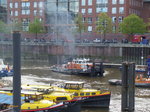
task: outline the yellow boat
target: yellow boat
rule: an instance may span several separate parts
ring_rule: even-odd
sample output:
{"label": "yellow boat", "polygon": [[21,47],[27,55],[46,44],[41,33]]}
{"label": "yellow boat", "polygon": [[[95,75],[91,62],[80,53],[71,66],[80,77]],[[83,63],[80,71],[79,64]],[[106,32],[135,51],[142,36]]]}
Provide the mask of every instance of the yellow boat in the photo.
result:
{"label": "yellow boat", "polygon": [[101,91],[96,89],[90,89],[84,88],[84,82],[80,82],[70,81],[69,82],[65,82],[63,86],[59,87],[54,86],[42,85],[27,85],[29,88],[29,86],[33,88],[35,87],[46,88],[44,89],[49,88],[50,88],[54,91],[56,92],[69,93],[73,93],[74,95],[74,99],[72,100],[81,99],[82,101],[82,105],[80,106],[85,107],[104,107],[108,108],[110,103],[110,100],[111,92],[108,91],[104,92]]}
{"label": "yellow boat", "polygon": [[[52,90],[52,87],[48,87],[44,86],[46,87],[38,86],[29,85],[25,86],[22,86],[21,95],[22,97],[26,97],[30,95],[30,98],[32,99],[29,100],[30,102],[27,102],[26,98],[24,101],[26,102],[22,105],[22,112],[23,110],[28,111],[24,109],[30,108],[28,109],[32,110],[31,109],[34,111],[36,110],[37,112],[36,107],[41,107],[42,108],[42,106],[44,106],[42,110],[43,110],[45,106],[49,105],[49,103],[47,105],[47,102],[49,102],[57,103],[57,107],[61,106],[61,112],[68,112],[68,110],[72,112],[74,112],[74,110],[78,110],[78,112],[80,112],[80,106],[81,108],[80,99],[76,99],[75,101],[72,93],[67,93],[57,92]],[[12,96],[13,94],[11,89],[4,89],[0,91],[0,93],[1,93],[5,94],[10,95]],[[42,97],[43,99],[39,101],[35,100],[33,105],[33,102],[32,105],[31,104],[32,101],[31,100],[38,97],[36,96],[38,95],[41,94],[39,97],[40,98],[42,94]],[[47,110],[48,108],[50,112],[51,107],[47,107]],[[55,106],[52,112],[55,112],[54,109],[56,110]],[[58,106],[58,104],[62,104],[63,105],[60,105]],[[34,95],[31,96],[31,94],[32,94]],[[34,98],[31,98],[32,96]],[[31,107],[28,106],[33,106]],[[63,106],[63,110],[62,108]],[[39,108],[37,108],[39,109],[41,109]],[[63,101],[63,104],[62,103]]]}
{"label": "yellow boat", "polygon": [[53,100],[53,101],[58,103],[60,102],[64,102],[68,106],[65,110],[65,112],[80,112],[81,106],[81,102],[82,102],[81,98],[76,98],[74,97],[74,93],[64,92],[58,91],[54,91],[53,87],[49,86],[41,85],[22,85],[22,90],[33,91],[39,92],[43,93],[43,98],[47,100]]}
{"label": "yellow boat", "polygon": [[64,104],[62,103],[60,103],[58,104],[51,100],[47,100],[43,99],[43,94],[39,93],[36,92],[36,94],[32,92],[26,92],[28,93],[24,93],[24,102],[21,106],[21,112],[29,112],[33,111],[31,112],[39,111],[44,112],[45,110],[53,112],[51,111],[61,110],[59,109],[64,108]]}
{"label": "yellow boat", "polygon": [[[52,100],[49,100],[43,99],[43,94],[39,92],[31,92],[27,91],[26,93],[24,92],[23,96],[25,97],[21,97],[21,112],[38,112],[36,111],[45,112],[45,111],[52,112],[56,112],[61,110],[65,108],[66,108],[66,106],[63,102],[57,103]],[[12,101],[13,97],[12,99],[12,92],[11,94],[7,91],[8,92],[2,91],[0,91],[1,102],[1,106],[6,106],[7,103],[7,108],[4,109],[12,108],[13,107],[12,103],[13,105]],[[4,101],[3,98],[7,100],[9,101]]]}
{"label": "yellow boat", "polygon": [[110,100],[111,92],[107,91],[103,92],[100,90],[96,89],[92,89],[84,88],[84,82],[70,81],[66,81],[68,82],[65,82],[63,86],[59,87],[54,87],[55,91],[62,91],[74,93],[75,98],[79,98],[83,99],[82,105],[80,106],[85,107],[103,107],[108,108],[110,103]]}

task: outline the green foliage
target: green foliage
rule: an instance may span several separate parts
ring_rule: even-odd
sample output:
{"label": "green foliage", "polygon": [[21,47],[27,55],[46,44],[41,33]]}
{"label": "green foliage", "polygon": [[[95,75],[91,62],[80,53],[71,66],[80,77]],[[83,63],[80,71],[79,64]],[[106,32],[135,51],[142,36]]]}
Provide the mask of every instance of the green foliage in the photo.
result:
{"label": "green foliage", "polygon": [[134,14],[132,14],[124,18],[123,22],[120,24],[120,31],[125,34],[132,35],[139,33],[142,34],[146,32],[146,25],[141,18]]}
{"label": "green foliage", "polygon": [[75,23],[77,27],[77,32],[81,33],[79,34],[82,35],[80,34],[86,30],[84,29],[86,29],[82,20],[82,14],[80,13],[78,13],[77,17],[75,19]]}
{"label": "green foliage", "polygon": [[150,18],[148,18],[147,28],[149,33],[150,33]]}
{"label": "green foliage", "polygon": [[22,23],[21,22],[17,22],[17,23],[14,22],[6,26],[7,30],[8,33],[9,31],[9,33],[13,31],[22,31]]}
{"label": "green foliage", "polygon": [[98,17],[98,21],[96,23],[96,32],[99,33],[100,33],[104,35],[107,33],[113,32],[112,31],[112,21],[110,17],[105,13],[101,13]]}
{"label": "green foliage", "polygon": [[7,30],[7,25],[2,21],[0,19],[0,32],[2,33],[6,33],[7,32],[6,28]]}
{"label": "green foliage", "polygon": [[31,23],[29,25],[29,32],[32,33],[36,34],[36,39],[37,37],[38,32],[39,33],[43,33],[44,32],[44,28],[42,22],[40,22],[38,18],[34,18],[36,19]]}

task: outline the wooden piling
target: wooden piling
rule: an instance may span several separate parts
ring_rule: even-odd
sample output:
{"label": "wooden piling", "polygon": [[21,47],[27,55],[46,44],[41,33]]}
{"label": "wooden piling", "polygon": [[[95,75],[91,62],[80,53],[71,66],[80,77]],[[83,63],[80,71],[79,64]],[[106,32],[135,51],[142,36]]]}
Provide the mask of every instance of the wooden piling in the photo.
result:
{"label": "wooden piling", "polygon": [[21,73],[20,75],[21,71],[20,73],[21,69],[20,71],[21,66],[20,59],[20,35],[19,31],[14,31],[13,34],[13,68],[14,72],[13,77],[13,106],[14,112],[20,112],[21,104]]}
{"label": "wooden piling", "polygon": [[135,101],[135,97],[134,99],[135,93],[135,63],[131,62],[123,62],[122,67],[123,68],[122,71],[122,96],[121,101],[122,99],[121,104],[122,102],[121,106],[121,110],[124,111],[133,112],[134,110],[135,104],[134,106]]}

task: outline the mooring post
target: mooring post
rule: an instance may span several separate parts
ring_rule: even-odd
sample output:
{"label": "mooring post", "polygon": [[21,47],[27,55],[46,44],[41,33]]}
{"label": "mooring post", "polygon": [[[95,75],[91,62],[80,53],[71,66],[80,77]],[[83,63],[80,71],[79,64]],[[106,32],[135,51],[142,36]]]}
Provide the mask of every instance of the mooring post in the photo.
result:
{"label": "mooring post", "polygon": [[122,65],[123,69],[122,74],[122,100],[121,104],[122,102],[122,106],[121,110],[124,111],[133,112],[134,110],[134,106],[135,100],[134,95],[135,97],[135,63],[131,62],[130,63],[128,62],[124,62]]}
{"label": "mooring post", "polygon": [[104,70],[103,62],[100,62],[100,76],[103,76]]}
{"label": "mooring post", "polygon": [[122,101],[121,99],[122,103],[121,101],[122,107],[121,105],[122,109],[120,110],[124,111],[128,110],[128,102],[127,104],[128,100],[128,75],[127,71],[128,73],[128,68],[127,64],[129,63],[125,62],[122,64]]}
{"label": "mooring post", "polygon": [[129,66],[129,73],[128,71],[129,75],[128,73],[129,81],[129,91],[128,89],[129,93],[129,112],[130,112],[134,111],[135,103],[135,63],[130,63]]}
{"label": "mooring post", "polygon": [[14,31],[13,34],[13,68],[14,72],[13,77],[13,108],[14,112],[20,112],[21,104],[21,94],[20,96],[21,92],[21,78],[20,69],[21,65],[20,60],[20,32],[18,31]]}

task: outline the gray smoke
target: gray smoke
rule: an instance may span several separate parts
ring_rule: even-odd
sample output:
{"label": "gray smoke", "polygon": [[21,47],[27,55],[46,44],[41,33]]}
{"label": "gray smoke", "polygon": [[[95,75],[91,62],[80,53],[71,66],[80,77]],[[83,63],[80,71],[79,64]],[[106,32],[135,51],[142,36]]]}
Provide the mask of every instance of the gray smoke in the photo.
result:
{"label": "gray smoke", "polygon": [[71,8],[76,5],[76,2],[74,2],[75,0],[71,2],[70,0],[69,6],[70,6],[68,9],[68,0],[58,0],[59,2],[57,5],[56,0],[49,0],[47,3],[47,24],[50,24],[51,27],[50,27],[49,31],[55,35],[54,37],[57,42],[61,41],[62,39],[66,42],[64,43],[69,42],[63,46],[66,46],[65,53],[64,55],[68,53],[69,51],[69,55],[70,55],[74,56],[72,55],[76,54],[75,46],[74,41],[75,43],[75,26],[76,28],[74,21],[74,14],[73,9],[75,8]]}

